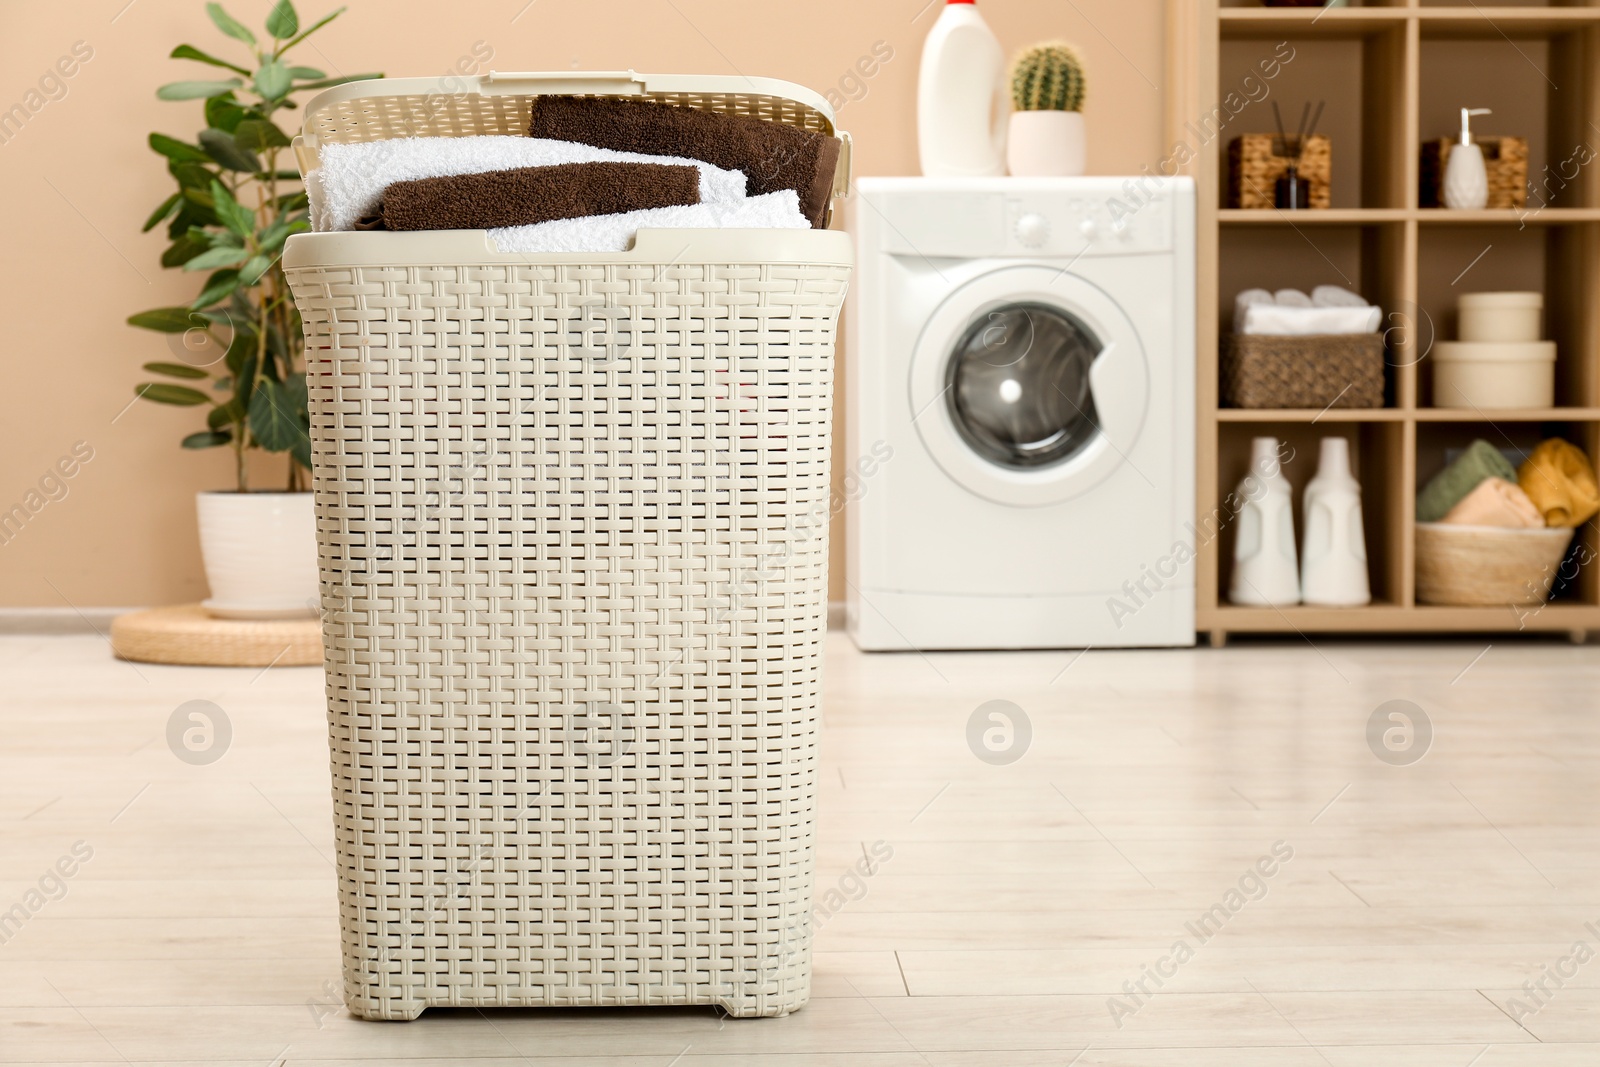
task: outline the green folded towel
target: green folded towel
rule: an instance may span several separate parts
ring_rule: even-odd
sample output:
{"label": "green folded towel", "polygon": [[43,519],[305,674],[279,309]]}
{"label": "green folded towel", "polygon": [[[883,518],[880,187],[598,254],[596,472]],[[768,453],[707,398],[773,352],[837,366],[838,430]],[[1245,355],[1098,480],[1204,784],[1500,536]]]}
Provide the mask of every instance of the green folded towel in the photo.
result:
{"label": "green folded towel", "polygon": [[1516,482],[1516,473],[1510,462],[1492,445],[1480,438],[1472,442],[1457,459],[1429,481],[1418,497],[1416,519],[1421,522],[1437,522],[1484,480],[1493,477]]}

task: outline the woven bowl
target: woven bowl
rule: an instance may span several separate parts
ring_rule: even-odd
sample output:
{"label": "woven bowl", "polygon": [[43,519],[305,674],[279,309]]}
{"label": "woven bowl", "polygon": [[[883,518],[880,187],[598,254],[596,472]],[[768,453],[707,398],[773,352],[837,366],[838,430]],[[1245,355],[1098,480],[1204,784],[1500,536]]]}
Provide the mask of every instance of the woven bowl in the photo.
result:
{"label": "woven bowl", "polygon": [[1575,532],[1569,528],[1518,529],[1438,523],[1416,524],[1416,599],[1423,604],[1462,606],[1499,606],[1543,603]]}

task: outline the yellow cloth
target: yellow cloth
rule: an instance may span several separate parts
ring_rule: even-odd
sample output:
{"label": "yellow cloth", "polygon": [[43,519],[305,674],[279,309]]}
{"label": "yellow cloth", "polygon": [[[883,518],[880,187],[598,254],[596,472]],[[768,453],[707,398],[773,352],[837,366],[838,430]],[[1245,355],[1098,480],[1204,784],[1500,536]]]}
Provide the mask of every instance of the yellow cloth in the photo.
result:
{"label": "yellow cloth", "polygon": [[1482,481],[1441,519],[1442,523],[1515,528],[1542,528],[1545,524],[1543,516],[1524,491],[1515,484],[1500,478],[1487,478]]}
{"label": "yellow cloth", "polygon": [[1542,513],[1547,527],[1577,527],[1600,511],[1600,490],[1593,467],[1583,451],[1565,440],[1551,439],[1541,443],[1518,470],[1518,481],[1522,489]]}

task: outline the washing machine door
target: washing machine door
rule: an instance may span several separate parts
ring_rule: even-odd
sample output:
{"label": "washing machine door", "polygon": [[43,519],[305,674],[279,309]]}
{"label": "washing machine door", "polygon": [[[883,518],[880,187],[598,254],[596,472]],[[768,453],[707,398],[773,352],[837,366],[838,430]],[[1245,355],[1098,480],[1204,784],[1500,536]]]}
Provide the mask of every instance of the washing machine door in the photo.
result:
{"label": "washing machine door", "polygon": [[949,477],[978,496],[1005,505],[1029,507],[1059,503],[1086,492],[1126,463],[1146,419],[1149,390],[1147,359],[1134,327],[1118,305],[1102,290],[1082,278],[1055,268],[1027,264],[986,273],[955,290],[933,313],[918,340],[911,364],[910,396],[913,420],[930,454]]}

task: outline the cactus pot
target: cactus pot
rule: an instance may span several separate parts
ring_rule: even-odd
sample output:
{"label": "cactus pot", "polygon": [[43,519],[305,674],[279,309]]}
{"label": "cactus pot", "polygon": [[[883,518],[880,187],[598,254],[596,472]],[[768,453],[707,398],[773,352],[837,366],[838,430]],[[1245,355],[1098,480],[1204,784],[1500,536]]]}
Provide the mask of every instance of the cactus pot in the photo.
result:
{"label": "cactus pot", "polygon": [[1014,176],[1075,176],[1084,174],[1086,167],[1086,140],[1084,120],[1081,112],[1058,110],[1021,110],[1010,113],[1007,147],[1008,172]]}

